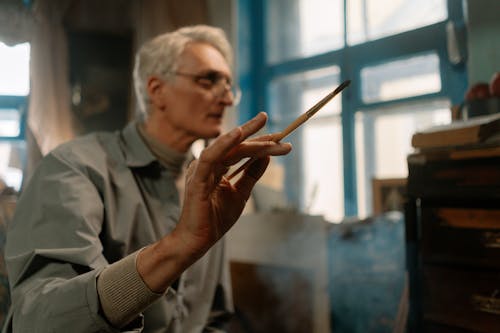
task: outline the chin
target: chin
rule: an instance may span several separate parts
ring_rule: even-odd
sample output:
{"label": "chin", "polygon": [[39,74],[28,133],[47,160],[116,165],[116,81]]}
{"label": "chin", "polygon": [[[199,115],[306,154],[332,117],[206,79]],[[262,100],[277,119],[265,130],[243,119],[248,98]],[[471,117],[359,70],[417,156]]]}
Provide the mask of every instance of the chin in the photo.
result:
{"label": "chin", "polygon": [[211,133],[208,138],[214,138],[218,137],[221,133],[221,132],[220,128],[219,130],[217,130]]}
{"label": "chin", "polygon": [[201,133],[200,138],[205,139],[212,139],[218,137],[221,133],[221,128],[216,128],[212,129],[208,129],[204,131]]}

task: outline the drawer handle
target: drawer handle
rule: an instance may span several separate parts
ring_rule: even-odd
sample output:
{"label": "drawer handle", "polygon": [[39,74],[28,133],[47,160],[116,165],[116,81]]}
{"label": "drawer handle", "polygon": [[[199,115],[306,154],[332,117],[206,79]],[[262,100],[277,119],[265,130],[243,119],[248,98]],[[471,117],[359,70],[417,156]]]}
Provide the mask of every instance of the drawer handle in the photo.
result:
{"label": "drawer handle", "polygon": [[495,290],[492,295],[488,297],[480,295],[472,295],[472,303],[475,310],[492,314],[500,315],[500,298],[497,298],[498,290]]}
{"label": "drawer handle", "polygon": [[492,248],[500,248],[500,232],[484,232],[482,235],[482,240],[481,238],[482,243],[485,247]]}

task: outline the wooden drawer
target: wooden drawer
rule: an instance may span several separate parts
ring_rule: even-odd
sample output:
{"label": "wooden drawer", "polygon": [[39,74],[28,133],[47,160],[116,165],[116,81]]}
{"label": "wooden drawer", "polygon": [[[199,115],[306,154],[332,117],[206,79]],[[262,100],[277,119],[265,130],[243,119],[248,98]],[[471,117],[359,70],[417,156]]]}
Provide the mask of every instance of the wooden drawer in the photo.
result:
{"label": "wooden drawer", "polygon": [[424,322],[423,329],[423,333],[474,333],[474,331],[466,330],[460,328],[441,325],[429,322]]}
{"label": "wooden drawer", "polygon": [[422,274],[423,282],[422,287],[423,315],[425,322],[432,322],[475,332],[488,333],[500,333],[500,271],[464,271],[428,265],[425,265]]}
{"label": "wooden drawer", "polygon": [[421,238],[423,261],[429,263],[454,263],[495,268],[500,268],[500,209],[492,209],[452,208],[446,207],[423,207],[421,215],[422,238]]}
{"label": "wooden drawer", "polygon": [[440,200],[444,198],[449,199],[476,199],[493,201],[500,198],[500,157],[489,158],[473,160],[456,160],[436,161],[428,160],[428,157],[419,156],[415,156],[409,159],[408,193],[411,197],[418,197],[435,198]]}

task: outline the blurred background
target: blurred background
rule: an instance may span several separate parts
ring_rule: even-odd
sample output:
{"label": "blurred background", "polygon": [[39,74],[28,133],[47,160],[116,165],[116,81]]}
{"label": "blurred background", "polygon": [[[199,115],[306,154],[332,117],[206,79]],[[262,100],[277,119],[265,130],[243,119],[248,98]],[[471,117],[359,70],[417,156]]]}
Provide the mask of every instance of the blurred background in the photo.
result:
{"label": "blurred background", "polygon": [[[183,0],[0,0],[0,171],[2,202],[11,207],[42,156],[60,143],[93,131],[121,129],[137,112],[131,80],[134,53],[141,43],[157,34],[186,25],[204,23],[224,28],[236,51],[235,77],[243,93],[240,105],[227,111],[224,128],[229,129],[266,110],[270,118],[266,131],[278,131],[343,81],[349,79],[352,85],[289,138],[295,150],[286,157],[276,158],[257,186],[241,221],[228,235],[228,255],[231,261],[237,313],[230,332],[403,332],[406,328],[408,305],[404,208],[408,175],[407,156],[413,152],[412,135],[427,128],[465,119],[463,107],[476,96],[466,95],[477,83],[489,84],[500,69],[500,1],[492,0]],[[7,223],[13,208],[2,210],[2,228]],[[0,290],[4,308],[9,305],[8,290]],[[498,96],[487,95],[482,98],[498,102]]]}

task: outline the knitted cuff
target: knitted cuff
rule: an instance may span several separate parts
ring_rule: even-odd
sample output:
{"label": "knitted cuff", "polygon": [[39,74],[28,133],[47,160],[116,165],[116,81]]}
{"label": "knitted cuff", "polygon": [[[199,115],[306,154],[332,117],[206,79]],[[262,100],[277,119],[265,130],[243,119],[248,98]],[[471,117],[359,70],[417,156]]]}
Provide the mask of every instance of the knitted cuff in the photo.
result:
{"label": "knitted cuff", "polygon": [[151,304],[163,295],[151,291],[141,278],[136,268],[136,261],[139,250],[116,262],[105,268],[98,277],[97,282],[97,290],[102,310],[110,323],[116,327],[120,328],[126,325],[134,319]]}

